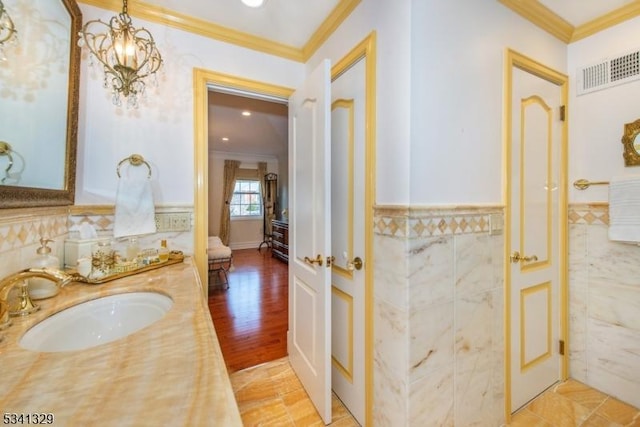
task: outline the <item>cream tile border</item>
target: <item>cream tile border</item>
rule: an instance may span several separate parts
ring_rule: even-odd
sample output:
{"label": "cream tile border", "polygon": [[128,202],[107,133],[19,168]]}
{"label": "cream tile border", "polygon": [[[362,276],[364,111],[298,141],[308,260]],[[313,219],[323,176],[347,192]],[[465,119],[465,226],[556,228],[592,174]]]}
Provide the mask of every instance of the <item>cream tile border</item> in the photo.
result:
{"label": "cream tile border", "polygon": [[503,215],[504,210],[502,205],[483,205],[475,206],[471,205],[449,206],[399,206],[374,206],[374,232],[379,235],[384,235],[394,237],[407,237],[414,238],[419,237],[461,234],[482,233],[489,231],[491,215]]}
{"label": "cream tile border", "polygon": [[60,215],[68,215],[69,211],[69,206],[62,206],[60,207],[25,208],[7,209],[0,209],[0,227],[15,224],[20,224],[38,219],[40,220],[44,217],[48,217]]}
{"label": "cream tile border", "polygon": [[[69,229],[75,229],[83,223],[87,223],[94,226],[98,232],[104,232],[113,230],[115,207],[112,205],[89,205],[85,206],[75,206],[71,207],[69,215]],[[194,209],[193,205],[169,205],[165,206],[155,206],[156,213],[189,212],[193,215]]]}
{"label": "cream tile border", "polygon": [[[98,231],[113,230],[114,205],[102,205],[98,206],[82,206],[39,208],[19,209],[0,209],[0,253],[18,249],[37,243],[41,237],[54,238],[67,235],[72,228],[82,223],[87,222],[97,227]],[[168,205],[166,206],[156,206],[156,212],[160,213],[183,212],[193,212],[193,205]]]}
{"label": "cream tile border", "polygon": [[[489,232],[489,219],[491,215],[503,215],[505,209],[500,205],[488,205],[474,206],[470,205],[434,207],[430,206],[380,205],[374,207],[374,234],[395,237],[417,237],[480,233]],[[577,203],[569,205],[569,224],[609,225],[608,203],[599,202],[597,203]]]}
{"label": "cream tile border", "polygon": [[605,202],[599,203],[582,203],[570,204],[568,214],[569,224],[607,225],[609,224],[609,216],[608,209],[609,205]]}
{"label": "cream tile border", "polygon": [[55,238],[65,235],[68,231],[68,208],[47,208],[45,209],[31,209],[22,211],[14,210],[0,213],[0,253],[19,249],[37,243],[41,237],[50,238]]}

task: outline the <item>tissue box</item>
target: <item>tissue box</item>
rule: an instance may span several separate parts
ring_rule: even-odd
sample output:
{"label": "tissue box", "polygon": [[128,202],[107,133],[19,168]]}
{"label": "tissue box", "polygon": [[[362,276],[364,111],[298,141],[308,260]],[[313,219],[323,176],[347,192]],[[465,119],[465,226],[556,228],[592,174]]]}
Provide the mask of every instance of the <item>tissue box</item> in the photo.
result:
{"label": "tissue box", "polygon": [[80,239],[66,239],[64,246],[64,262],[65,268],[75,268],[77,264],[77,260],[80,258],[90,258],[92,246],[95,243],[105,239],[104,238]]}

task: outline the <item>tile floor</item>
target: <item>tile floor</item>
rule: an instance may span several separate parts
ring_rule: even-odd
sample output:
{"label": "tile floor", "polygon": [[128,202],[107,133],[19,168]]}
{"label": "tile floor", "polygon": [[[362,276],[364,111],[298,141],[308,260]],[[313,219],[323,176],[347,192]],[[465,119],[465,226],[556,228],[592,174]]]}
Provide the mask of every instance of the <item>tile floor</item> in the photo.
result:
{"label": "tile floor", "polygon": [[[324,425],[291,367],[286,357],[278,360],[232,373],[230,377],[243,422],[245,426],[294,426],[307,427]],[[508,427],[640,427],[640,410],[574,380],[570,379],[551,388],[539,396],[514,415]],[[359,425],[334,394],[333,399],[333,422],[329,426],[354,427]]]}
{"label": "tile floor", "polygon": [[[290,365],[287,357],[235,372],[230,375],[231,381],[244,426],[291,426],[302,427],[325,426]],[[334,394],[332,404],[333,419],[330,427],[355,427],[359,425]]]}
{"label": "tile floor", "polygon": [[591,388],[577,381],[570,379],[551,388],[542,394],[513,416],[509,427],[563,427],[567,426],[576,427],[640,427],[640,411],[636,408],[626,404],[612,397]]}

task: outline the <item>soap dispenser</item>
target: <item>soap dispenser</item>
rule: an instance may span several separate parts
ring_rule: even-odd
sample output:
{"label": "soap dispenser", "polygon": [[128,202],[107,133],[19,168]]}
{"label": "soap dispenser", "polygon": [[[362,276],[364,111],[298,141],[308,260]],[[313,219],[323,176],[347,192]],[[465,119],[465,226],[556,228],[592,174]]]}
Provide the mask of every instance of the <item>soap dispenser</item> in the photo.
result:
{"label": "soap dispenser", "polygon": [[[51,253],[52,251],[48,244],[53,242],[53,240],[41,238],[40,241],[41,246],[37,250],[37,255],[32,259],[30,267],[35,268],[53,268],[58,269],[60,265],[59,259]],[[57,284],[49,280],[41,278],[31,278],[28,285],[29,293],[32,299],[35,300],[49,298],[57,295],[60,289]]]}

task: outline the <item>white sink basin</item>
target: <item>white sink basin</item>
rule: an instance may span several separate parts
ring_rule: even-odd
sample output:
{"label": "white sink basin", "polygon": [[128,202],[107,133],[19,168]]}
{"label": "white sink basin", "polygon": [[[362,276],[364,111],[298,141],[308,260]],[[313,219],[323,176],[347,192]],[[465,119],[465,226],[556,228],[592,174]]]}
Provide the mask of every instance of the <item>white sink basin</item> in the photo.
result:
{"label": "white sink basin", "polygon": [[173,301],[170,297],[156,292],[135,292],[112,295],[84,302],[61,311],[43,320],[27,331],[20,341],[20,346],[26,349],[41,352],[58,352],[80,350],[97,346],[123,338],[150,325],[159,320],[172,308]]}

